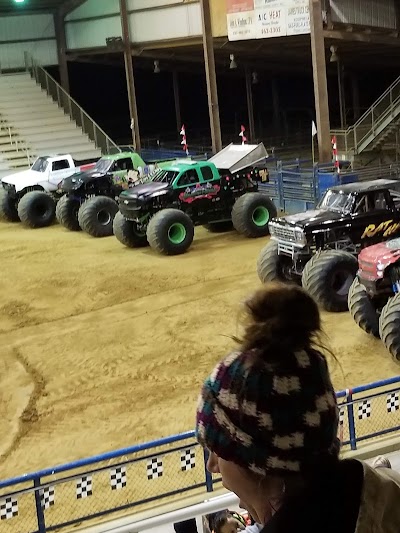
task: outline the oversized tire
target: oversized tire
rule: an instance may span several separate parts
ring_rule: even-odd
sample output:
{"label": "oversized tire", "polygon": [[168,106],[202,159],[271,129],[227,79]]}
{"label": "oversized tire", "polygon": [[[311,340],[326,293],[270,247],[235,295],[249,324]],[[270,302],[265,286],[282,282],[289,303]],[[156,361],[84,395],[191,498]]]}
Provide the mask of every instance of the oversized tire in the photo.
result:
{"label": "oversized tire", "polygon": [[56,204],[54,200],[50,195],[43,191],[32,191],[25,194],[18,203],[18,216],[23,224],[31,228],[40,228],[49,226],[54,222],[55,218]]}
{"label": "oversized tire", "polygon": [[205,228],[211,233],[220,233],[225,232],[232,231],[233,227],[232,221],[223,221],[219,222],[212,222],[204,225]]}
{"label": "oversized tire", "polygon": [[6,221],[11,222],[17,222],[20,220],[18,214],[16,203],[2,187],[0,183],[0,218]]}
{"label": "oversized tire", "polygon": [[143,247],[148,245],[147,237],[145,232],[141,232],[139,231],[135,222],[127,220],[119,211],[115,217],[113,223],[113,230],[114,234],[119,241],[126,246],[132,248]]}
{"label": "oversized tire", "polygon": [[363,286],[356,277],[351,285],[348,296],[348,307],[351,315],[358,326],[367,333],[379,338],[379,316],[375,307],[371,299]]}
{"label": "oversized tire", "polygon": [[389,352],[395,362],[400,363],[400,294],[398,293],[391,298],[383,308],[379,321],[379,328],[380,336],[386,348]]}
{"label": "oversized tire", "polygon": [[289,281],[292,279],[287,274],[291,265],[291,259],[278,255],[278,242],[271,240],[260,252],[257,263],[257,273],[260,280],[263,283],[278,281]]}
{"label": "oversized tire", "polygon": [[152,249],[164,255],[177,255],[186,252],[192,243],[194,236],[194,226],[192,221],[187,214],[179,210],[170,208],[159,211],[150,220],[147,229],[147,239]]}
{"label": "oversized tire", "polygon": [[257,192],[245,194],[236,200],[232,210],[232,220],[234,228],[241,234],[250,238],[255,238],[265,236],[269,234],[268,225],[269,221],[277,215],[277,211],[275,206],[267,195]]}
{"label": "oversized tire", "polygon": [[113,235],[113,222],[118,210],[117,202],[113,199],[105,196],[95,196],[85,201],[81,206],[78,213],[78,221],[80,226],[83,231],[96,238],[107,237]]}
{"label": "oversized tire", "polygon": [[348,310],[348,294],[352,283],[356,275],[358,267],[357,259],[349,253],[344,251],[328,250],[317,253],[309,260],[304,269],[302,276],[302,283],[303,287],[319,304],[323,308],[327,311],[334,312],[342,312]]}
{"label": "oversized tire", "polygon": [[64,194],[58,202],[56,208],[56,217],[60,225],[71,231],[80,231],[81,229],[78,219],[78,214],[80,206],[80,202]]}

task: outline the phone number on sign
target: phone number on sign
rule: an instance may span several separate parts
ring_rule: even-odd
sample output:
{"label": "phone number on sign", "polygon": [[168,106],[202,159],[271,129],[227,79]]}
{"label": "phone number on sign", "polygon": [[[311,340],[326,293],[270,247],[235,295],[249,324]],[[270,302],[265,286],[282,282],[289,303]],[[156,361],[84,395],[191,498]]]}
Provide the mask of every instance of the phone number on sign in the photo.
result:
{"label": "phone number on sign", "polygon": [[264,35],[277,34],[281,34],[283,31],[281,27],[279,26],[271,26],[273,27],[262,28],[261,33]]}

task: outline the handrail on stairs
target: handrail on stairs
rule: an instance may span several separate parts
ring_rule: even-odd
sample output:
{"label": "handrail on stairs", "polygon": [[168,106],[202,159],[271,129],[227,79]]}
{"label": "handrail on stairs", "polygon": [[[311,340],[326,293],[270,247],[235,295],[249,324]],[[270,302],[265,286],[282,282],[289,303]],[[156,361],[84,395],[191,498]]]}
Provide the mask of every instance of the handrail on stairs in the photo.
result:
{"label": "handrail on stairs", "polygon": [[64,89],[28,52],[25,52],[25,68],[37,82],[58,104],[83,131],[94,143],[97,148],[100,148],[103,154],[108,154],[111,148],[121,151],[116,144],[105,132]]}
{"label": "handrail on stairs", "polygon": [[[8,134],[10,141],[10,146],[15,146],[16,152],[22,151],[26,157],[29,168],[31,165],[31,159],[28,146],[21,141],[12,129],[7,120],[0,115],[0,130],[5,130]],[[7,159],[6,155],[5,157],[6,161]]]}

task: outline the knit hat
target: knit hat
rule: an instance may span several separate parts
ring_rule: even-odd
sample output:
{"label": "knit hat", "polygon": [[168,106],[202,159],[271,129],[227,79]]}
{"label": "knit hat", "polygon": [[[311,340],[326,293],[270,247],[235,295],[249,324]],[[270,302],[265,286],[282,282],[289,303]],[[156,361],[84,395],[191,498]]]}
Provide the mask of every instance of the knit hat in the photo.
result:
{"label": "knit hat", "polygon": [[277,365],[265,359],[256,350],[232,352],[218,364],[205,382],[199,399],[197,411],[197,437],[200,443],[221,458],[235,463],[260,475],[275,475],[303,473],[323,460],[338,456],[339,442],[337,438],[338,412],[336,397],[330,378],[325,357],[315,350],[302,350],[287,354]]}

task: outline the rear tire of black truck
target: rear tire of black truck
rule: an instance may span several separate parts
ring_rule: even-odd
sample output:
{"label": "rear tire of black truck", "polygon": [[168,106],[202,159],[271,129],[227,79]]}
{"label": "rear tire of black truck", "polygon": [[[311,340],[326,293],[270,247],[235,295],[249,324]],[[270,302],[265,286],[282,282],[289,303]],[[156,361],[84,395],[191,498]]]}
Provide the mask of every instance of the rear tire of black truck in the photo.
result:
{"label": "rear tire of black truck", "polygon": [[[289,281],[290,279],[285,273],[285,266],[290,267],[290,264],[285,265],[286,258],[278,255],[278,242],[271,240],[260,252],[257,262],[257,273],[260,280],[263,283],[278,281]],[[290,258],[288,258],[288,262],[291,263]]]}
{"label": "rear tire of black truck", "polygon": [[383,308],[379,321],[379,328],[380,336],[386,348],[389,352],[396,363],[400,363],[400,294],[398,293],[391,298]]}
{"label": "rear tire of black truck", "polygon": [[271,199],[267,195],[257,192],[247,193],[237,199],[232,210],[232,219],[233,225],[237,232],[247,237],[252,238],[262,237],[269,234],[268,224],[272,218],[277,217],[277,210]]}
{"label": "rear tire of black truck", "polygon": [[79,224],[82,230],[91,236],[97,238],[107,237],[113,235],[113,222],[118,210],[117,202],[113,199],[106,196],[95,196],[85,201],[81,206],[78,213],[78,218]]}
{"label": "rear tire of black truck", "polygon": [[168,208],[157,212],[150,220],[147,229],[147,239],[151,248],[160,253],[166,255],[177,255],[186,252],[192,243],[194,236],[194,226],[192,221],[188,215],[180,210]]}
{"label": "rear tire of black truck", "polygon": [[80,202],[65,195],[60,198],[57,204],[56,209],[56,217],[60,225],[71,231],[80,231],[81,229],[78,219],[78,214],[80,206]]}
{"label": "rear tire of black truck", "polygon": [[321,307],[327,311],[334,312],[342,312],[348,310],[348,294],[352,283],[356,275],[358,267],[357,259],[349,253],[344,251],[328,250],[317,253],[307,262],[302,275],[302,283],[303,287],[318,303]]}
{"label": "rear tire of black truck", "polygon": [[148,246],[146,232],[140,232],[137,227],[137,224],[133,221],[127,220],[119,211],[115,217],[113,223],[113,231],[116,238],[124,245],[130,248],[135,248]]}
{"label": "rear tire of black truck", "polygon": [[348,305],[350,313],[358,326],[367,333],[379,338],[379,317],[374,305],[363,286],[356,276],[350,288],[348,298]]}
{"label": "rear tire of black truck", "polygon": [[32,191],[25,194],[18,203],[18,215],[22,223],[26,226],[32,228],[41,228],[49,226],[54,222],[55,218],[56,204],[54,200],[50,195],[43,191]]}
{"label": "rear tire of black truck", "polygon": [[18,222],[20,221],[16,204],[16,201],[12,199],[9,195],[4,189],[0,188],[0,218],[8,222]]}

